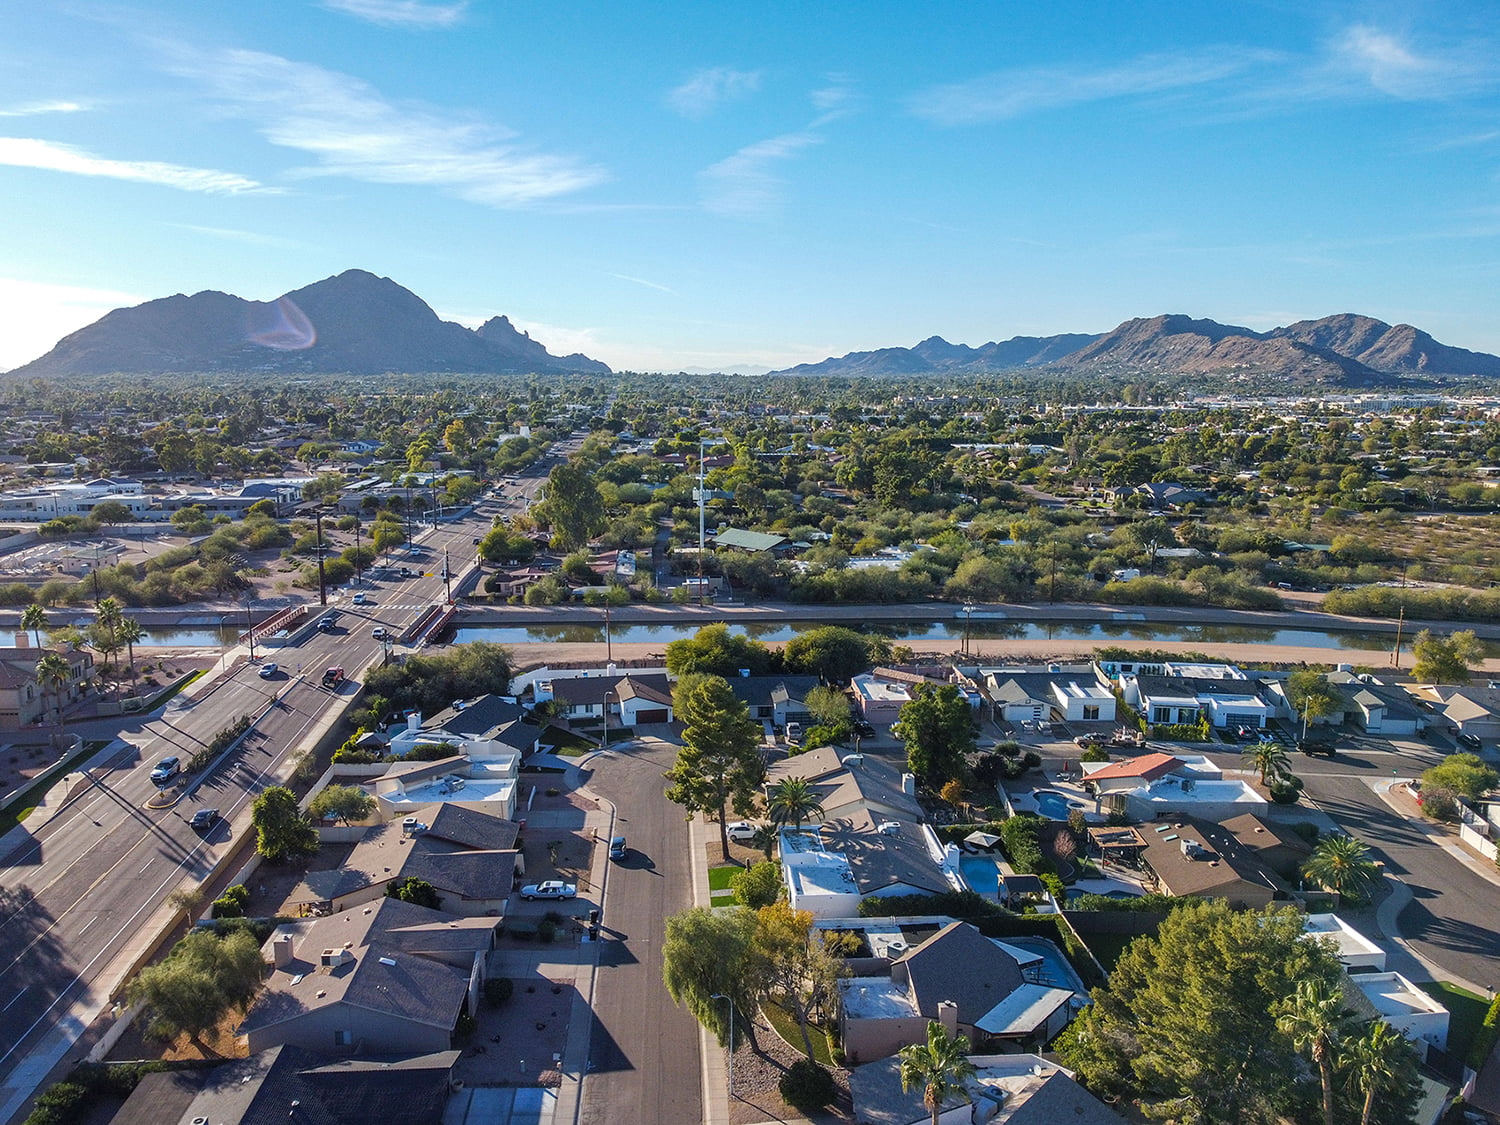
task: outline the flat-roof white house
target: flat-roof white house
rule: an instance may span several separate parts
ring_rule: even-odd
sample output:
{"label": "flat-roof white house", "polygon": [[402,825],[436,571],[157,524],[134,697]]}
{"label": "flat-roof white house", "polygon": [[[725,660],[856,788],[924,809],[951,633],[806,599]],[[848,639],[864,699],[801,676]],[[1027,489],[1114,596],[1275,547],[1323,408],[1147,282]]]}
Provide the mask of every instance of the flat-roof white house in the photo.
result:
{"label": "flat-roof white house", "polygon": [[1386,952],[1333,913],[1307,914],[1304,919],[1304,928],[1309,937],[1326,940],[1332,943],[1337,957],[1347,970],[1356,973],[1385,971]]}
{"label": "flat-roof white house", "polygon": [[1446,1008],[1399,973],[1394,972],[1359,973],[1350,978],[1374,1008],[1378,1015],[1418,1047],[1420,1053],[1424,1053],[1427,1044],[1446,1051],[1449,1025],[1449,1013]]}

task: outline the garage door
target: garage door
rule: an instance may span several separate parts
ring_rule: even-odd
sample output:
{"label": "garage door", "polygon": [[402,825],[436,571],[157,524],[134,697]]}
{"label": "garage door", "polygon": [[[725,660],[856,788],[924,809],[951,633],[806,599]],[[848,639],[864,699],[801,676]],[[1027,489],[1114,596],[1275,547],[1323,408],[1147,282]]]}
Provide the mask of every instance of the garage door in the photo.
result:
{"label": "garage door", "polygon": [[634,721],[638,724],[665,723],[669,721],[669,710],[664,709],[644,709],[636,711]]}

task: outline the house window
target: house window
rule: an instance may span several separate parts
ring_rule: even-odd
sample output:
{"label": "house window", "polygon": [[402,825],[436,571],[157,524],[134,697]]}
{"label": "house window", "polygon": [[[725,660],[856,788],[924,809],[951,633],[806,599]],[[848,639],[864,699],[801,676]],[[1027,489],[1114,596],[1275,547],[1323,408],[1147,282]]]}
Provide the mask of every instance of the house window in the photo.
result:
{"label": "house window", "polygon": [[352,1046],[353,1042],[352,1030],[334,1030],[334,1042],[335,1046]]}
{"label": "house window", "polygon": [[1100,708],[1096,705],[1091,705],[1083,707],[1083,721],[1097,721],[1100,717]]}
{"label": "house window", "polygon": [[1159,724],[1172,724],[1172,708],[1165,706],[1158,706],[1153,708],[1152,713],[1152,722]]}

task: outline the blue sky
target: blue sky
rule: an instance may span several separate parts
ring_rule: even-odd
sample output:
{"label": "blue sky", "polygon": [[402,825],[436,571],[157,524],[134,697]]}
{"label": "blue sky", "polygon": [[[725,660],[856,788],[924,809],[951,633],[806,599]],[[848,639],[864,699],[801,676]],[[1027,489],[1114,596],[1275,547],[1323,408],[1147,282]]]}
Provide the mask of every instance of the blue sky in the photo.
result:
{"label": "blue sky", "polygon": [[0,369],[25,362],[114,306],[210,288],[261,300],[354,266],[394,278],[448,318],[471,324],[504,313],[556,352],[580,350],[625,370],[788,364],[938,336],[972,345],[1020,334],[1107,330],[1125,318],[1177,312],[1260,328],[1347,311],[1414,324],[1457,346],[1500,352],[1500,20],[1493,2],[1092,2],[510,3],[497,0],[270,0],[249,4],[57,0],[10,7],[0,55]]}

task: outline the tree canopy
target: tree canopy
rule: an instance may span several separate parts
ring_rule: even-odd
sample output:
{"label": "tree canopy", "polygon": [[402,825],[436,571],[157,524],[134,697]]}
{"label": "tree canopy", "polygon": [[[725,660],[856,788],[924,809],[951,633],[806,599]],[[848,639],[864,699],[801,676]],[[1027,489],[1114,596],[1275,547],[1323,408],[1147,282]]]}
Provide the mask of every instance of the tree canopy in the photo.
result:
{"label": "tree canopy", "polygon": [[299,856],[316,853],[319,845],[317,831],[298,806],[296,796],[284,786],[273,786],[262,792],[252,804],[252,822],[257,831],[257,851],[267,861],[277,863]]}
{"label": "tree canopy", "polygon": [[1500,775],[1477,755],[1467,752],[1459,752],[1445,757],[1439,764],[1424,771],[1421,778],[1423,791],[1434,788],[1446,789],[1471,800],[1477,800],[1500,783]]}
{"label": "tree canopy", "polygon": [[1296,1071],[1294,1037],[1277,1027],[1277,1016],[1302,981],[1316,981],[1335,989],[1340,978],[1339,962],[1325,946],[1306,940],[1301,915],[1292,908],[1237,913],[1221,900],[1183,903],[1170,913],[1154,936],[1139,937],[1124,951],[1108,983],[1094,990],[1094,1003],[1081,1014],[1059,1044],[1062,1057],[1095,1093],[1140,1098],[1146,1108],[1210,1124],[1270,1125],[1283,1114],[1302,1121],[1292,1105],[1297,1093],[1287,1076]]}
{"label": "tree canopy", "polygon": [[543,488],[543,500],[532,508],[532,515],[552,529],[552,546],[567,551],[583,548],[606,526],[606,513],[599,488],[590,469],[582,464],[566,462],[553,467]]}
{"label": "tree canopy", "polygon": [[890,643],[885,637],[867,635],[842,626],[830,625],[806,630],[787,641],[783,650],[783,658],[789,671],[817,675],[829,683],[843,684],[872,667],[877,660],[888,658]]}
{"label": "tree canopy", "polygon": [[668,670],[674,676],[698,673],[727,677],[737,676],[742,669],[748,669],[752,675],[766,674],[775,670],[778,662],[775,654],[759,642],[744,636],[730,633],[727,625],[718,623],[700,628],[693,637],[670,641],[666,647],[666,662]]}
{"label": "tree canopy", "polygon": [[666,794],[668,799],[683,806],[688,812],[718,815],[723,856],[728,861],[727,815],[730,809],[740,816],[752,812],[766,769],[759,749],[760,727],[749,715],[747,706],[735,696],[724,677],[694,673],[680,678],[673,692],[674,711],[683,724],[682,745],[675,763],[665,776],[671,783]]}
{"label": "tree canopy", "polygon": [[1472,630],[1460,630],[1444,638],[1425,629],[1416,634],[1412,649],[1415,660],[1413,674],[1417,680],[1436,684],[1463,684],[1469,682],[1471,667],[1482,662],[1484,658],[1483,646]]}
{"label": "tree canopy", "polygon": [[308,815],[315,819],[331,818],[350,823],[363,820],[373,812],[376,804],[375,799],[357,786],[329,785],[316,795],[308,805]]}
{"label": "tree canopy", "polygon": [[966,757],[975,749],[977,728],[968,703],[955,685],[918,684],[913,691],[911,700],[901,708],[897,722],[891,726],[891,733],[905,744],[910,768],[922,784],[933,789],[940,789],[946,782],[964,777]]}

